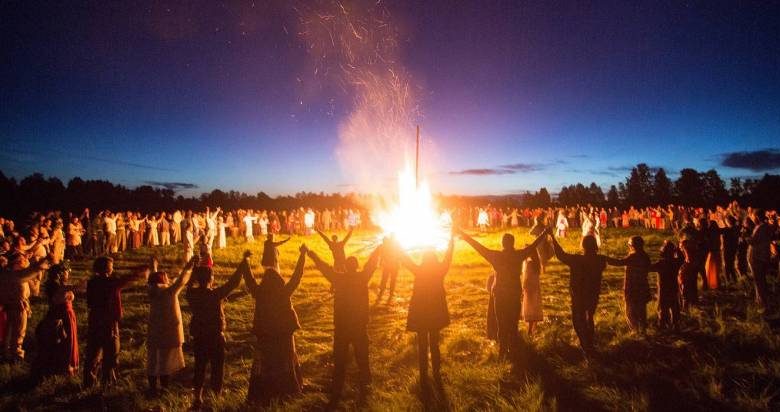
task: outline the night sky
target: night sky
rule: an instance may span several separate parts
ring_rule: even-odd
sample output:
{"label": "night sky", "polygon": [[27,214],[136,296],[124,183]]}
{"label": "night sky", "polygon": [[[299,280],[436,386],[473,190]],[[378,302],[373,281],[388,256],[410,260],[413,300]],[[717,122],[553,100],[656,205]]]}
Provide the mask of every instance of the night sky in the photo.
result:
{"label": "night sky", "polygon": [[[723,177],[756,176],[780,170],[780,2],[665,2],[601,1],[589,6],[571,2],[446,1],[391,2],[385,4],[400,32],[399,57],[416,86],[425,146],[432,161],[425,171],[435,192],[469,194],[504,194],[547,187],[556,193],[563,184],[596,182],[606,186],[620,182],[636,162],[664,168],[674,178],[681,167],[718,170]],[[305,191],[345,192],[353,182],[351,174],[336,160],[339,126],[351,111],[352,97],[331,87],[306,87],[313,75],[306,46],[297,33],[299,16],[292,2],[247,2],[237,6],[214,2],[84,2],[3,2],[0,6],[2,53],[0,100],[0,171],[18,178],[37,171],[66,180],[74,176],[106,179],[131,187],[143,184],[169,186],[188,196],[216,188],[277,195]],[[373,3],[345,2],[347,9]]]}

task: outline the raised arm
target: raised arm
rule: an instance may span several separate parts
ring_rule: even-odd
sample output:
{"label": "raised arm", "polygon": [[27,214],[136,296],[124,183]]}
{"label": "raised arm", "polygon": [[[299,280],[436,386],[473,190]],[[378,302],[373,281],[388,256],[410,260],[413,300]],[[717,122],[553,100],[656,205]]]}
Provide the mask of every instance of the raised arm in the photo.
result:
{"label": "raised arm", "polygon": [[171,286],[172,291],[175,293],[179,293],[184,287],[188,283],[191,276],[192,270],[199,260],[199,256],[195,255],[191,259],[184,267],[177,278]]}
{"label": "raised arm", "polygon": [[354,228],[350,228],[350,229],[347,234],[342,241],[343,244],[345,244],[348,242],[352,235]]}
{"label": "raised arm", "polygon": [[308,249],[304,243],[299,247],[300,254],[293,273],[289,281],[285,285],[285,290],[288,295],[291,295],[297,288],[300,284],[304,271],[305,260]]}
{"label": "raised arm", "polygon": [[615,266],[624,266],[628,265],[628,259],[626,258],[615,258],[607,256],[606,257],[606,262],[608,265]]}
{"label": "raised arm", "polygon": [[249,258],[251,255],[251,251],[248,250],[244,252],[244,259],[247,264],[243,273],[243,277],[245,285],[248,290],[250,294],[254,294],[255,290],[257,289],[258,285],[256,281],[253,276],[251,269],[251,265],[249,265]]}
{"label": "raised arm", "polygon": [[519,251],[520,255],[525,259],[533,252],[535,252],[535,250],[539,245],[542,241],[546,240],[548,234],[548,230],[546,227],[541,234],[528,246],[520,250]]}
{"label": "raised arm", "polygon": [[41,270],[46,270],[50,267],[48,263],[45,259],[35,263],[24,269],[8,271],[2,274],[2,276],[6,276],[15,277],[19,283],[23,283],[33,279],[38,276],[38,275]]}
{"label": "raised arm", "polygon": [[463,240],[465,241],[473,248],[484,258],[492,264],[493,258],[495,251],[489,249],[475,240],[470,236],[461,230],[457,228],[456,233],[460,235]]}
{"label": "raised arm", "polygon": [[308,256],[312,259],[314,263],[316,268],[320,271],[327,280],[332,283],[335,273],[332,267],[322,260],[314,251],[308,250]]}
{"label": "raised arm", "polygon": [[327,236],[327,235],[320,230],[318,229],[316,229],[316,231],[320,236],[326,243],[326,244],[330,246],[331,245],[331,241]]}
{"label": "raised arm", "polygon": [[565,252],[555,238],[556,237],[552,237],[552,242],[554,253],[557,259],[563,263],[567,265],[571,265],[573,263],[573,259],[571,254]]}
{"label": "raised arm", "polygon": [[287,239],[277,242],[275,242],[273,243],[274,247],[277,247],[282,245],[287,242],[292,238],[290,237],[287,238]]}
{"label": "raised arm", "polygon": [[384,245],[380,244],[371,254],[368,260],[364,266],[362,274],[366,282],[368,282],[373,274],[377,269]]}
{"label": "raised arm", "polygon": [[220,299],[225,299],[233,290],[239,286],[242,276],[246,272],[246,268],[248,267],[247,259],[244,259],[239,265],[234,273],[225,284],[215,289],[216,294],[218,295]]}

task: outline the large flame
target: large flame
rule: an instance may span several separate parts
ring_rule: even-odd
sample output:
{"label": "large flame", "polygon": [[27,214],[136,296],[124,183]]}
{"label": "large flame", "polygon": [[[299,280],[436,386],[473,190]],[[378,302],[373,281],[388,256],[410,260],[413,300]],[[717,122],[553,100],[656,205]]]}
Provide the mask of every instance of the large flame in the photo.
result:
{"label": "large flame", "polygon": [[405,250],[409,250],[432,247],[441,250],[446,248],[450,235],[452,221],[448,212],[439,213],[426,181],[421,181],[417,186],[412,168],[408,166],[398,174],[398,191],[397,202],[384,210],[375,210],[372,216],[373,220],[382,230],[382,236],[393,236]]}

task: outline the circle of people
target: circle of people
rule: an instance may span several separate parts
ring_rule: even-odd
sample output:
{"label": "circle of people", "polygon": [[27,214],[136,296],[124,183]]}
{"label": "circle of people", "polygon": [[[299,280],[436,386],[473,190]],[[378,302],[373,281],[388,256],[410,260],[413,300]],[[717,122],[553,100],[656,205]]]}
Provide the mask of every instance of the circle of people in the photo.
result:
{"label": "circle of people", "polygon": [[[315,213],[310,209],[284,213],[243,211],[159,214],[151,217],[138,214],[101,212],[92,220],[87,209],[80,217],[70,216],[65,236],[62,219],[55,214],[34,216],[25,236],[16,232],[13,221],[0,218],[3,242],[0,257],[0,334],[7,361],[21,361],[25,356],[23,345],[31,309],[30,298],[42,292],[50,307],[35,331],[37,353],[30,368],[35,378],[57,375],[76,375],[79,369],[78,330],[73,304],[75,292],[85,290],[88,316],[82,385],[108,387],[116,381],[122,313],[122,288],[146,279],[150,306],[147,340],[147,374],[151,393],[168,386],[170,376],[184,368],[184,330],[178,295],[184,290],[191,312],[190,333],[194,357],[193,406],[202,406],[207,364],[211,367],[210,389],[221,392],[226,348],[224,303],[242,279],[256,305],[252,329],[257,341],[246,401],[264,404],[301,392],[303,381],[295,347],[294,333],[301,327],[290,299],[301,282],[307,256],[331,285],[334,298],[333,377],[330,398],[338,401],[344,386],[351,345],[358,368],[360,391],[368,390],[371,380],[367,326],[369,322],[369,282],[376,269],[383,268],[377,303],[389,287],[388,303],[393,296],[399,268],[406,267],[414,276],[406,330],[416,333],[421,387],[429,387],[429,359],[434,384],[441,385],[440,331],[450,323],[444,281],[452,260],[456,235],[466,242],[492,266],[487,327],[488,336],[498,342],[500,358],[514,360],[523,346],[518,322],[527,321],[530,335],[536,322],[543,320],[539,277],[552,255],[569,268],[572,324],[585,358],[595,353],[594,318],[598,304],[603,273],[607,265],[625,266],[624,289],[625,316],[631,329],[642,334],[648,326],[647,304],[653,299],[647,273],[657,272],[659,328],[678,328],[682,312],[698,304],[698,278],[702,277],[702,289],[715,289],[740,277],[753,279],[756,303],[765,309],[768,301],[767,277],[778,273],[778,213],[743,207],[735,203],[712,211],[679,207],[622,211],[590,208],[502,210],[494,208],[455,209],[453,234],[441,260],[432,249],[423,252],[420,263],[414,262],[390,236],[374,249],[361,269],[357,257],[346,255],[345,248],[354,228],[361,226],[359,211],[343,210]],[[261,262],[264,272],[259,283],[252,274],[250,251],[223,285],[215,286],[211,246],[225,247],[226,227],[235,238],[239,221],[244,223],[244,238],[253,241],[253,223],[261,220],[260,233],[266,237]],[[616,227],[643,226],[660,229],[675,229],[679,241],[665,240],[657,261],[652,262],[639,235],[629,238],[627,257],[615,258],[599,254],[600,230],[610,225]],[[163,245],[184,242],[186,264],[175,279],[159,269],[157,259],[122,276],[115,276],[111,254],[138,247]],[[286,233],[320,234],[332,252],[332,264],[301,244],[294,272],[286,282],[280,274],[278,247],[290,239],[276,242],[272,236],[299,213],[301,226],[286,227]],[[489,249],[462,229],[486,229],[498,210],[498,226],[505,228],[533,222],[530,233],[537,237],[531,244],[516,250],[512,233],[503,234],[501,249]],[[68,259],[78,259],[95,254],[92,276],[83,285],[70,284]],[[558,242],[573,225],[582,225],[581,253],[565,252]],[[323,230],[349,229],[346,237],[327,236]],[[82,249],[82,237],[88,238],[88,250]],[[87,230],[79,222],[90,222]]]}

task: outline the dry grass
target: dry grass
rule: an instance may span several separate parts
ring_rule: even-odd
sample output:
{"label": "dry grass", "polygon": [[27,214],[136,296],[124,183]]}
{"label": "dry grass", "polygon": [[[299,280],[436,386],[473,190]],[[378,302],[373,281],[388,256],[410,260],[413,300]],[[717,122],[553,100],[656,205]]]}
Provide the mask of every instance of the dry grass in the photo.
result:
{"label": "dry grass", "polygon": [[[406,312],[411,291],[411,275],[401,272],[396,303],[372,307],[370,326],[373,391],[365,403],[359,405],[354,385],[357,375],[353,365],[341,408],[375,410],[719,410],[777,410],[780,385],[780,340],[750,303],[750,284],[744,283],[705,295],[703,307],[687,316],[680,334],[666,334],[651,330],[646,338],[630,334],[622,315],[622,271],[611,267],[605,275],[597,322],[598,357],[587,364],[579,356],[570,323],[567,270],[553,259],[542,280],[545,317],[531,341],[533,350],[527,370],[521,374],[510,373],[510,365],[497,360],[495,345],[485,338],[485,315],[488,297],[485,284],[491,268],[463,242],[458,242],[453,266],[446,282],[452,325],[443,331],[444,392],[432,397],[421,397],[417,380],[414,335],[405,332]],[[187,410],[193,359],[186,343],[188,367],[176,380],[170,391],[157,400],[145,397],[144,342],[148,306],[144,286],[137,286],[124,292],[126,315],[122,325],[122,351],[120,363],[120,384],[101,399],[96,392],[81,392],[78,379],[53,378],[32,389],[26,382],[27,366],[0,365],[0,410],[91,410],[101,405],[111,410]],[[307,410],[324,408],[331,367],[332,300],[325,280],[307,263],[304,280],[293,298],[303,329],[296,334],[297,348],[303,367],[306,387],[303,395],[271,409]],[[226,306],[229,339],[226,372],[226,393],[206,403],[215,410],[243,410],[251,357],[252,301],[243,291],[237,291]],[[652,257],[666,234],[632,231],[607,231],[604,252],[614,255],[623,255],[628,235],[644,234]],[[260,254],[261,243],[232,242],[227,250],[215,252],[216,273],[229,275],[246,247]],[[328,252],[320,238],[314,236],[295,239],[281,248],[284,274],[288,275],[297,255],[297,246],[303,241],[326,257]],[[365,257],[375,234],[356,234],[347,251]],[[146,249],[125,255],[114,264],[118,269],[146,261],[153,251]],[[172,247],[160,250],[163,268],[176,271],[179,249]],[[86,311],[83,296],[75,303],[81,330],[85,331]],[[478,239],[491,247],[498,247],[500,236],[491,233]],[[87,262],[74,264],[74,279],[86,277]],[[31,326],[35,326],[46,308],[36,301]],[[525,231],[516,231],[519,245],[531,241]],[[577,250],[574,236],[562,243],[567,250]],[[188,322],[186,299],[182,299],[186,329]],[[30,353],[34,353],[33,333],[28,333]],[[372,281],[373,289],[379,280],[378,271]]]}

